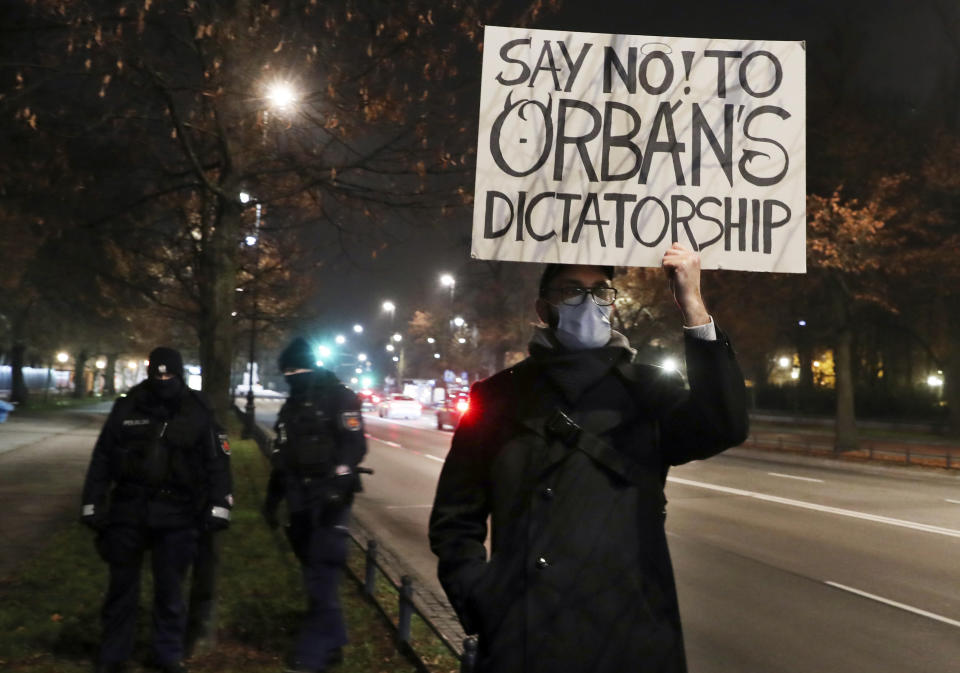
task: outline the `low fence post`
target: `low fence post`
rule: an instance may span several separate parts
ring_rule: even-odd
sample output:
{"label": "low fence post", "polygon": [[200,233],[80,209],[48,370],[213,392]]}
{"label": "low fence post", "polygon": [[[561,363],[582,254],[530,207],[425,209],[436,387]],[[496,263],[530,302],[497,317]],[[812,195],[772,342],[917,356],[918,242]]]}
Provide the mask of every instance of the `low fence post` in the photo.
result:
{"label": "low fence post", "polygon": [[371,598],[374,596],[375,587],[376,565],[377,542],[373,539],[369,539],[365,554],[366,560],[365,570],[364,593]]}
{"label": "low fence post", "polygon": [[413,611],[412,594],[412,581],[409,576],[405,575],[401,577],[401,586],[399,592],[399,609],[397,633],[398,641],[402,643],[409,644],[411,633],[411,619]]}
{"label": "low fence post", "polygon": [[477,653],[477,640],[473,637],[466,637],[463,642],[463,652],[461,660],[460,673],[473,673],[475,665]]}

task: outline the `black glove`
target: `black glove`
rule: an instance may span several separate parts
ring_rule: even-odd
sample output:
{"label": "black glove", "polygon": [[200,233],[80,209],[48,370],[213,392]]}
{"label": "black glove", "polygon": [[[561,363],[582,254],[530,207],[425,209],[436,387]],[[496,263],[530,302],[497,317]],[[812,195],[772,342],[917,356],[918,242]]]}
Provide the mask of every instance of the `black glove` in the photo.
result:
{"label": "black glove", "polygon": [[203,528],[209,531],[215,532],[227,529],[230,524],[229,513],[229,509],[221,507],[208,507],[204,517]]}
{"label": "black glove", "polygon": [[280,524],[277,515],[277,507],[276,503],[264,502],[261,508],[261,513],[268,527],[272,530],[276,530]]}
{"label": "black glove", "polygon": [[330,478],[326,495],[326,502],[331,505],[346,505],[351,503],[356,489],[358,478],[357,474],[345,466],[339,466],[335,474]]}
{"label": "black glove", "polygon": [[96,508],[92,513],[81,515],[80,522],[92,530],[99,532],[107,525],[105,513]]}

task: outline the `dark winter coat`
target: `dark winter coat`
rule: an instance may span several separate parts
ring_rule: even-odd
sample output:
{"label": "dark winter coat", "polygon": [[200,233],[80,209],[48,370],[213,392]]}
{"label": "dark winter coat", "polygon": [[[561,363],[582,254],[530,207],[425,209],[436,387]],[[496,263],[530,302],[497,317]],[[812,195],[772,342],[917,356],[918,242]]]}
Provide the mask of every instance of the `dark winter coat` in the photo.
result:
{"label": "dark winter coat", "polygon": [[[728,339],[720,332],[718,341],[685,340],[689,391],[678,376],[655,367],[629,364],[633,352],[619,346],[570,353],[532,345],[530,358],[474,386],[469,410],[457,430],[440,478],[430,524],[431,547],[439,558],[439,577],[467,632],[479,634],[478,671],[502,673],[679,673],[686,670],[677,598],[664,529],[665,511],[664,483],[669,466],[713,455],[744,440],[747,432],[744,382]],[[492,528],[490,560],[484,546],[489,515]]]}
{"label": "dark winter coat", "polygon": [[[348,504],[359,485],[357,469],[366,452],[360,400],[355,393],[341,383],[333,373],[321,368],[312,372],[310,386],[301,394],[292,393],[281,407],[275,427],[276,439],[271,460],[273,467],[268,488],[266,507],[271,510],[281,499],[286,498],[288,510],[292,513],[316,507],[322,508],[333,500],[338,504]],[[339,465],[350,468],[350,475],[338,478],[334,471]]]}
{"label": "dark winter coat", "polygon": [[229,511],[232,507],[232,485],[229,464],[229,446],[225,434],[216,423],[212,410],[201,394],[184,386],[177,398],[165,403],[155,397],[146,382],[142,382],[116,401],[95,445],[83,489],[83,517],[96,517],[98,526],[116,524],[166,528],[202,526],[207,518],[222,522],[229,519]]}

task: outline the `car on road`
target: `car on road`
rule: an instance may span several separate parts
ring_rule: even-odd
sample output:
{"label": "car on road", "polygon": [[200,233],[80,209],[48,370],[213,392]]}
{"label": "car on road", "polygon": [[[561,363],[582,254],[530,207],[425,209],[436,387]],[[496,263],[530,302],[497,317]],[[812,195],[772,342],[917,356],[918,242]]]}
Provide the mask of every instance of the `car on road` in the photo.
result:
{"label": "car on road", "polygon": [[453,429],[455,429],[463,416],[469,409],[469,394],[466,390],[458,393],[453,393],[447,396],[442,406],[437,409],[437,429],[442,430],[445,426],[449,426]]}
{"label": "car on road", "polygon": [[361,402],[363,410],[369,410],[371,411],[376,409],[381,401],[382,396],[376,392],[368,389],[364,389],[356,393]]}
{"label": "car on road", "polygon": [[402,394],[394,393],[389,395],[381,401],[378,407],[378,415],[382,418],[396,418],[417,419],[421,417],[422,407],[418,401],[411,397]]}

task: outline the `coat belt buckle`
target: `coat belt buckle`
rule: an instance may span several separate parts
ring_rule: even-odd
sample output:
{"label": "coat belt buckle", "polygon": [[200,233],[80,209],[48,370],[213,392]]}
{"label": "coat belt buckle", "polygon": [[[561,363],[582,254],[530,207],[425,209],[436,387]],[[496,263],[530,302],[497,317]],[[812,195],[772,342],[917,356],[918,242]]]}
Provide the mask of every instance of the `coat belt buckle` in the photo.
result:
{"label": "coat belt buckle", "polygon": [[581,431],[581,427],[576,424],[569,416],[560,409],[556,409],[553,414],[546,423],[546,430],[548,434],[557,438],[563,443],[569,446],[573,446],[579,438]]}

